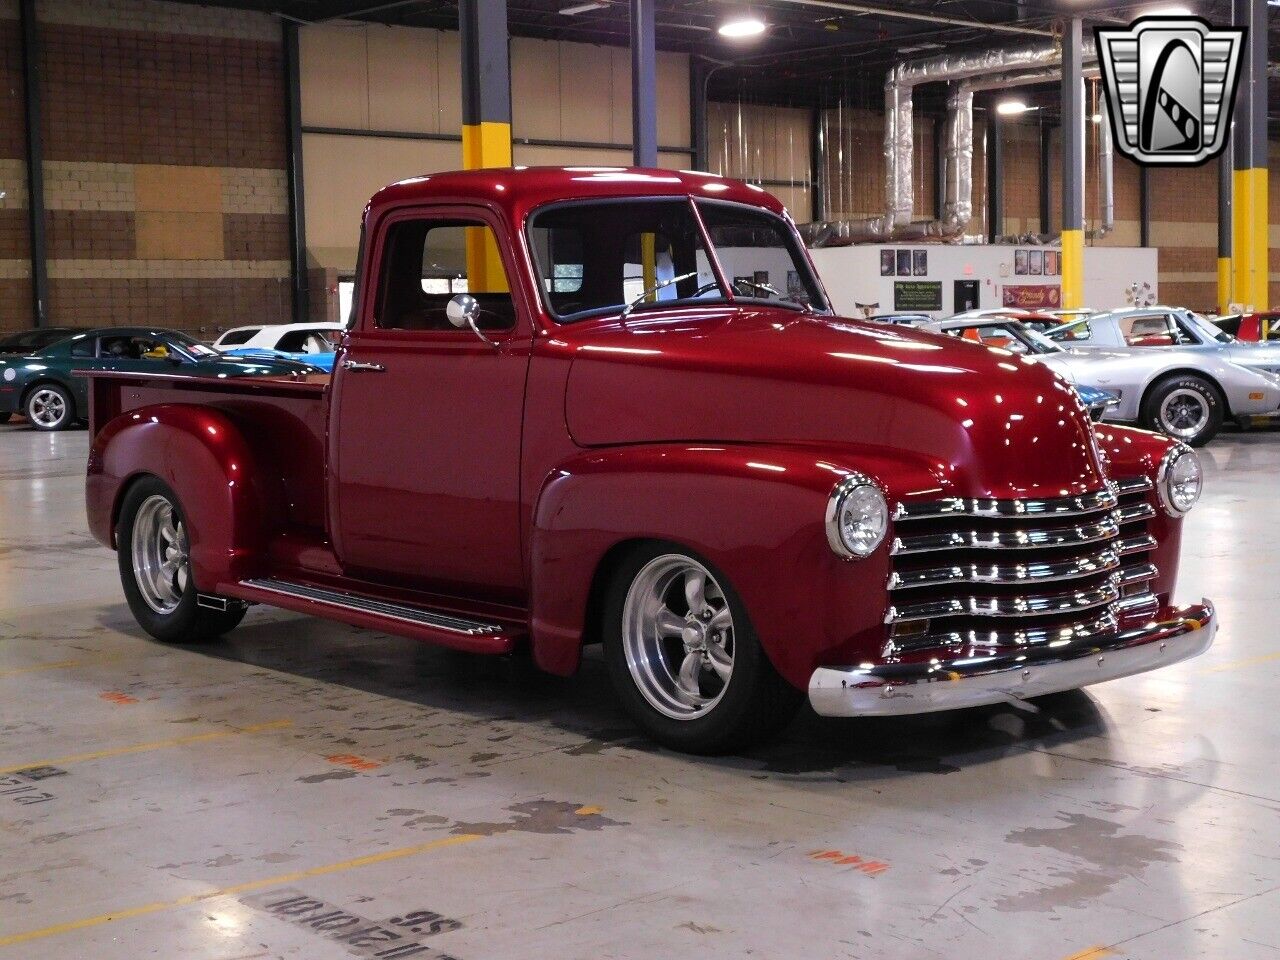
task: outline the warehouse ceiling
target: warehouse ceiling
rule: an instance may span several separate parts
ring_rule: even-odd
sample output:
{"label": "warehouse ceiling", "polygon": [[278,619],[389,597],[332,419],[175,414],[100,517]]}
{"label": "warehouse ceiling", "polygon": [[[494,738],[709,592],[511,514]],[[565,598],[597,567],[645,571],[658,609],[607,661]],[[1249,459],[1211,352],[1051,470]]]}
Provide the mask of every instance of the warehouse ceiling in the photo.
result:
{"label": "warehouse ceiling", "polygon": [[[812,106],[838,103],[879,107],[885,71],[895,62],[948,50],[982,48],[1051,38],[1065,15],[1084,15],[1087,25],[1128,22],[1142,13],[1171,8],[1161,0],[1121,4],[1104,0],[696,0],[656,0],[657,37],[660,49],[690,53],[714,62],[707,88],[712,99]],[[513,35],[625,46],[629,35],[627,0],[509,0],[509,28]],[[457,2],[435,0],[219,0],[222,5],[272,12],[305,23],[352,19],[396,25],[457,29]],[[752,13],[769,24],[764,35],[744,40],[721,38],[716,28],[730,16]],[[1230,23],[1231,0],[1195,0],[1177,5],[1218,24]],[[1280,49],[1280,7],[1269,6],[1271,50]],[[1280,114],[1280,83],[1272,79],[1272,114]]]}

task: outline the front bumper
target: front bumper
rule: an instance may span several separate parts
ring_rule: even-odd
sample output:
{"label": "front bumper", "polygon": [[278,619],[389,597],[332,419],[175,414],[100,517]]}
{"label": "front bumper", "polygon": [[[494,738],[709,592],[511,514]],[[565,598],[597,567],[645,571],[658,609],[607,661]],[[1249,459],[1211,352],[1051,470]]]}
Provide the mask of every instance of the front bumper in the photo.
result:
{"label": "front bumper", "polygon": [[1212,604],[1204,599],[1200,604],[1165,609],[1162,619],[1151,621],[1139,627],[1050,646],[944,660],[897,664],[867,664],[851,667],[827,667],[816,669],[809,680],[809,699],[816,713],[826,716],[882,716],[924,713],[997,703],[1055,693],[1147,671],[1196,656],[1211,646],[1218,625]]}

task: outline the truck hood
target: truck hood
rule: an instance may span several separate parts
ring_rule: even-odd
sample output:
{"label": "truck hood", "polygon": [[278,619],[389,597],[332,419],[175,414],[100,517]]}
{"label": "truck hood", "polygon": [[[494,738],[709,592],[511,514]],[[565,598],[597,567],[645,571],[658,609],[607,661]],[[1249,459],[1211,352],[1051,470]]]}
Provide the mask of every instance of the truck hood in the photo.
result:
{"label": "truck hood", "polygon": [[1100,488],[1104,474],[1090,422],[1071,386],[1047,365],[1029,361],[1007,351],[913,330],[782,310],[722,308],[649,312],[630,320],[572,332],[573,361],[566,390],[566,420],[572,437],[582,446],[667,442],[790,444],[822,445],[821,457],[845,456],[841,466],[857,466],[858,451],[920,463],[949,495],[1008,497],[1061,496]]}

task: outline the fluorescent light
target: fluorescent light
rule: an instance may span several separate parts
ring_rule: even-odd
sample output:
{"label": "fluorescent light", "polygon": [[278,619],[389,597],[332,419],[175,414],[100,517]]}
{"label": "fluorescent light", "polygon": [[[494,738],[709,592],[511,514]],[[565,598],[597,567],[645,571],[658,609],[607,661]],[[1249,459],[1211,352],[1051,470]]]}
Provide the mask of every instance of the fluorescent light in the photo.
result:
{"label": "fluorescent light", "polygon": [[1102,119],[1101,113],[1093,113],[1090,118],[1092,123],[1096,124],[1100,124]]}
{"label": "fluorescent light", "polygon": [[1187,17],[1192,15],[1192,11],[1187,7],[1179,5],[1175,5],[1145,10],[1141,12],[1141,16],[1158,16],[1181,17]]}
{"label": "fluorescent light", "polygon": [[718,33],[724,37],[737,39],[757,36],[763,33],[766,29],[765,23],[757,17],[750,15],[743,15],[724,21],[718,28]]}
{"label": "fluorescent light", "polygon": [[609,4],[596,1],[598,2],[586,2],[563,8],[558,11],[561,15],[572,16],[604,8]]}
{"label": "fluorescent light", "polygon": [[1025,102],[1018,100],[1007,100],[1001,102],[996,105],[996,112],[1001,115],[1016,115],[1024,113],[1030,109]]}

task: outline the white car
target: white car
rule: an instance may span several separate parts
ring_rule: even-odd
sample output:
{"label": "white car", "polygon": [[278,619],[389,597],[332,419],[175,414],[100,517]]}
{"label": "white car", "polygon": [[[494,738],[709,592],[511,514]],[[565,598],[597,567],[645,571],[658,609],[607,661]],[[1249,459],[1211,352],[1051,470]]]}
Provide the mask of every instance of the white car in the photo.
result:
{"label": "white car", "polygon": [[327,323],[309,324],[279,324],[235,327],[222,333],[212,345],[217,351],[226,352],[236,349],[250,349],[271,350],[291,354],[324,354],[333,352],[345,329],[342,325]]}

